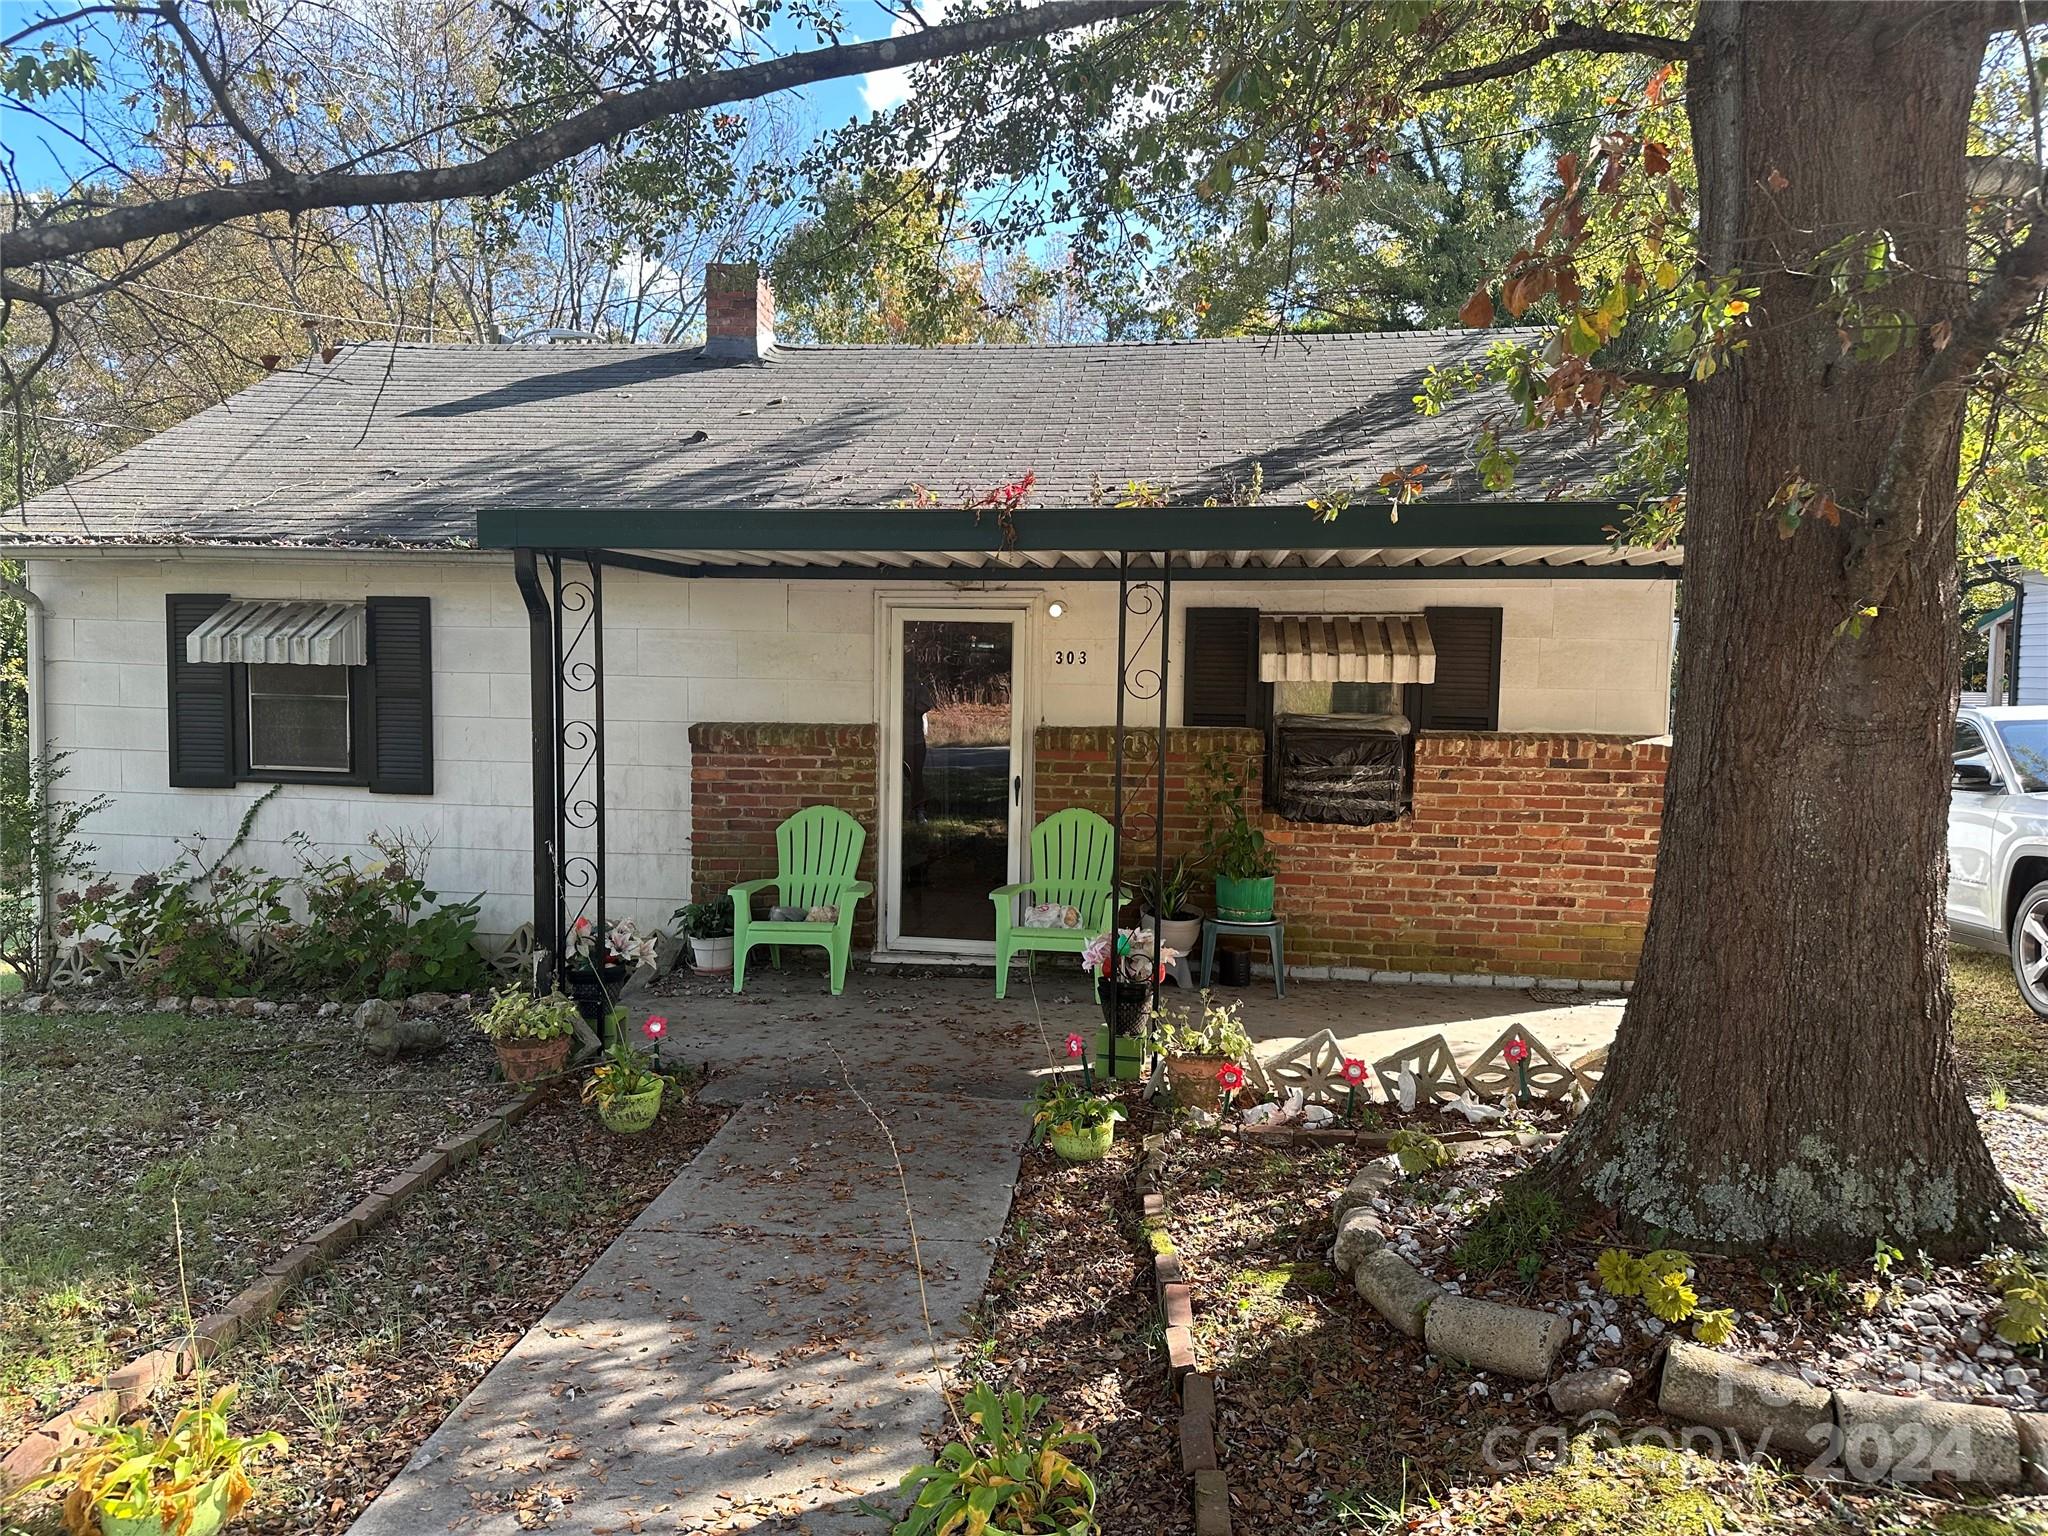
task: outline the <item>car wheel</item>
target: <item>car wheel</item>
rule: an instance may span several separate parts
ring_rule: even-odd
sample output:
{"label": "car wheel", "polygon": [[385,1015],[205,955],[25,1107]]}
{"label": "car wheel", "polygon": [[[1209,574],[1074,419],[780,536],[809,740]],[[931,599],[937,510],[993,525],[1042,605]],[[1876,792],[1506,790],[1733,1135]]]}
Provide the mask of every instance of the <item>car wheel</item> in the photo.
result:
{"label": "car wheel", "polygon": [[2013,970],[2023,999],[2039,1016],[2048,1017],[2048,881],[2033,887],[2022,899],[2014,916],[2010,947]]}

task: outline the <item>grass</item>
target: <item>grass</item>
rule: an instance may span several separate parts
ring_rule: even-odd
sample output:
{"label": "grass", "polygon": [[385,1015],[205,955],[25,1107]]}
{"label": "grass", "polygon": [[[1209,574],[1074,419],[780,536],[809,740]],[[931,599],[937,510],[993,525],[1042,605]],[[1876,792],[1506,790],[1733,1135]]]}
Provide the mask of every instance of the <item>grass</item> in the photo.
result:
{"label": "grass", "polygon": [[[290,1294],[268,1326],[243,1339],[211,1366],[206,1384],[192,1383],[155,1406],[160,1422],[193,1393],[232,1382],[238,1389],[233,1421],[237,1434],[280,1430],[289,1450],[258,1464],[258,1497],[234,1528],[251,1536],[340,1536],[484,1374],[570,1288],[616,1235],[701,1147],[722,1120],[722,1113],[677,1093],[653,1129],[633,1138],[609,1135],[571,1093],[557,1092],[478,1158],[465,1163]],[[59,1536],[52,1509],[34,1504],[11,1512],[22,1525],[0,1524],[13,1536]]]}
{"label": "grass", "polygon": [[2006,957],[1957,948],[1951,952],[1951,973],[1955,1002],[1955,1029],[1958,1048],[1972,1087],[1985,1092],[2000,1091],[2027,1102],[2048,1103],[2048,1024],[2023,1003]]}
{"label": "grass", "polygon": [[503,1097],[481,1043],[465,1038],[429,1061],[386,1064],[366,1059],[343,1028],[303,1020],[86,1013],[8,1016],[0,1022],[0,1099],[8,1108],[0,1140],[0,1441],[10,1441],[112,1367],[175,1336],[181,1324],[172,1221],[180,1223],[194,1311],[202,1313],[229,1297],[302,1234],[345,1210],[384,1177]]}

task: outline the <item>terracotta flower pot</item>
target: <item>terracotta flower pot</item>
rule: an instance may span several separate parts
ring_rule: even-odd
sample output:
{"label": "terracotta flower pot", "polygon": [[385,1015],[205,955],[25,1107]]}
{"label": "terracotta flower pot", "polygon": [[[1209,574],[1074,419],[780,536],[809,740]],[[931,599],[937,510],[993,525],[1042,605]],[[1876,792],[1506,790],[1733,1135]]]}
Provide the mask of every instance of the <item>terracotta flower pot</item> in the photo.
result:
{"label": "terracotta flower pot", "polygon": [[570,1036],[564,1035],[545,1040],[515,1039],[493,1042],[506,1082],[517,1085],[528,1084],[559,1073],[566,1067],[572,1041]]}
{"label": "terracotta flower pot", "polygon": [[1233,1062],[1231,1058],[1189,1057],[1168,1056],[1166,1062],[1167,1078],[1175,1103],[1183,1108],[1198,1108],[1213,1112],[1220,1111],[1223,1090],[1216,1073]]}

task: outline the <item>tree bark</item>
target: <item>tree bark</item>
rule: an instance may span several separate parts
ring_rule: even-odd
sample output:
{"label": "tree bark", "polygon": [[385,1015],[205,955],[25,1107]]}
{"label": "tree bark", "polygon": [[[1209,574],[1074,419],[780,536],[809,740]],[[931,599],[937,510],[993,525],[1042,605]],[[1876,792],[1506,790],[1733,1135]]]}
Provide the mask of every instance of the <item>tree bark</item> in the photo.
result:
{"label": "tree bark", "polygon": [[[1981,1141],[1954,1050],[1944,895],[1950,748],[1958,684],[1955,500],[1962,393],[1930,438],[1923,375],[1969,311],[1964,237],[1966,127],[1985,43],[1985,13],[1972,5],[1705,5],[1688,82],[1706,264],[1759,287],[1747,350],[1692,390],[1685,578],[1671,762],[1653,902],[1641,964],[1602,1086],[1548,1170],[1552,1181],[1615,1210],[1634,1231],[1666,1230],[1690,1245],[1868,1255],[1877,1239],[1951,1255],[2022,1237],[2027,1227]],[[1861,364],[1846,357],[1834,314],[1820,306],[1816,257],[1847,236],[1890,232],[1899,268],[1873,302],[1908,314],[1920,327],[1892,359]],[[1843,509],[1838,526],[1813,516],[1782,538],[1769,504],[1795,475],[1828,492]],[[1867,556],[1881,484],[1887,557],[1879,595]],[[1876,616],[1843,627],[1872,600]]]}

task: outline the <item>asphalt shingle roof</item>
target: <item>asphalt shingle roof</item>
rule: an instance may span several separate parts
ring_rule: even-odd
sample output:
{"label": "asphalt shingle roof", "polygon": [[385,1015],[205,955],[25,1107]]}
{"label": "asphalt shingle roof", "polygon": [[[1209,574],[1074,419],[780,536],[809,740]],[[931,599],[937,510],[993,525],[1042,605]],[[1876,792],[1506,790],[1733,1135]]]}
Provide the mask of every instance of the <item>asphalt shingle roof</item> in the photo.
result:
{"label": "asphalt shingle roof", "polygon": [[[695,347],[362,345],[280,372],[6,516],[0,536],[18,542],[197,540],[330,543],[434,543],[474,537],[479,508],[879,507],[907,498],[918,483],[947,499],[1035,473],[1034,505],[1082,507],[1133,479],[1169,486],[1183,500],[1223,493],[1261,467],[1268,501],[1298,502],[1347,482],[1365,493],[1384,471],[1428,463],[1430,499],[1488,500],[1465,466],[1477,429],[1506,402],[1489,390],[1426,420],[1412,403],[1430,367],[1476,357],[1501,333],[1425,332],[1032,347],[790,347],[761,364],[707,359]],[[1512,499],[1590,492],[1598,464],[1574,432],[1518,439],[1526,454]]]}

